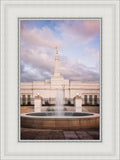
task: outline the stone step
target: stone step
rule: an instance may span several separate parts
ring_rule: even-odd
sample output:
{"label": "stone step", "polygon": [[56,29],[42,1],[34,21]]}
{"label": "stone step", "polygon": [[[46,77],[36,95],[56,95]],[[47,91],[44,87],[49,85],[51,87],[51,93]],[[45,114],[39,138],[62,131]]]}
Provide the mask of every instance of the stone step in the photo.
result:
{"label": "stone step", "polygon": [[74,131],[64,131],[63,133],[65,137],[65,139],[78,139],[78,137],[75,133]]}
{"label": "stone step", "polygon": [[90,138],[90,140],[94,138],[85,131],[76,131],[77,136],[78,134],[79,139],[85,140],[89,140]]}

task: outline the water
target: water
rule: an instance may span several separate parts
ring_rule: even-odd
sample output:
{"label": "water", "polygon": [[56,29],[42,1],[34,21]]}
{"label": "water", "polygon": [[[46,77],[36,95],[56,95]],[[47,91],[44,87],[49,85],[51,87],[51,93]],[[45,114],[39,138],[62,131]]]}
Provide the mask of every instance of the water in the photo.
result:
{"label": "water", "polygon": [[[77,112],[66,112],[66,114],[65,112],[63,116],[59,116],[62,117],[73,117],[76,116],[74,117],[85,116],[89,116],[93,115],[93,113],[89,113]],[[39,112],[37,113],[27,113],[26,115],[32,116],[36,116],[45,117],[45,116],[48,117],[59,117],[54,113],[56,112]]]}
{"label": "water", "polygon": [[64,115],[64,111],[63,98],[64,100],[63,94],[63,90],[58,90],[56,94],[56,115],[59,116],[63,116]]}

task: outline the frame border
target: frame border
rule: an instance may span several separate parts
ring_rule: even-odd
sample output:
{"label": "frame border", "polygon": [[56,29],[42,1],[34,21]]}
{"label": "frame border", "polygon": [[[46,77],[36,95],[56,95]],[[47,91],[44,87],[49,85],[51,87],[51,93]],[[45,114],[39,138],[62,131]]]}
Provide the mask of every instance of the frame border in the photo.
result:
{"label": "frame border", "polygon": [[[105,2],[101,1],[103,0],[98,0],[97,2],[98,2],[97,4],[109,5],[110,3],[115,9],[115,22],[114,27],[115,25],[114,36],[115,44],[114,48],[115,48],[114,68],[114,72],[115,80],[114,78],[115,85],[114,83],[115,102],[115,109],[114,118],[116,114],[115,125],[115,136],[114,140],[115,146],[114,146],[115,151],[114,154],[104,156],[102,155],[98,157],[99,156],[92,157],[94,156],[89,156],[89,159],[101,159],[105,160],[110,159],[116,160],[120,159],[119,142],[120,144],[120,130],[119,123],[120,125],[120,120],[119,113],[120,115],[119,108],[120,101],[119,96],[119,78],[120,80],[119,71],[119,53],[120,49],[119,38],[120,40],[119,31],[120,23],[119,19],[120,17],[119,12],[120,8],[120,4],[119,0],[105,0]],[[19,156],[13,155],[15,156],[8,155],[4,152],[4,148],[6,144],[4,142],[4,130],[3,132],[4,126],[4,116],[2,115],[3,111],[4,101],[4,95],[5,91],[4,88],[5,84],[4,79],[4,51],[3,44],[4,40],[3,35],[4,30],[2,27],[1,32],[1,55],[1,107],[1,131],[1,158],[2,160],[15,159],[32,159],[28,156]],[[38,158],[34,156],[33,159],[82,159],[88,159],[88,157],[86,156],[76,156],[72,157],[68,156],[54,156],[50,157],[44,156],[38,156]],[[4,9],[7,4],[13,3],[17,3],[17,5],[20,3],[28,3],[28,5],[30,1],[23,2],[22,0],[15,1],[17,0],[11,0],[11,2],[6,0],[1,0],[2,4],[1,6],[2,10],[1,12],[2,13]],[[80,2],[86,4],[87,2],[90,6],[90,4],[96,4],[96,3],[96,1],[89,0],[91,1],[85,0],[85,3],[81,0],[77,1],[76,0],[75,3],[79,3],[80,5]],[[4,18],[3,14],[1,14],[1,23],[4,22]],[[48,3],[53,3],[53,2],[57,4],[57,2],[56,0],[48,1],[50,2],[46,1]],[[66,3],[74,3],[75,2],[73,0],[69,0],[69,1],[64,2]],[[58,0],[58,3],[64,3],[63,1]],[[39,0],[39,3],[45,3],[41,0]],[[38,2],[38,0],[35,0],[35,2]],[[34,3],[33,0],[31,2]]]}

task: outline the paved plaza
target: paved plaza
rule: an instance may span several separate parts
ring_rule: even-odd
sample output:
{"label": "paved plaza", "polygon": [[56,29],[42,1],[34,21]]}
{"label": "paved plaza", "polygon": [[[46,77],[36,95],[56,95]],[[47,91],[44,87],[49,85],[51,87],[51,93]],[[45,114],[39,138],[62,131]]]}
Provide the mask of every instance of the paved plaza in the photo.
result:
{"label": "paved plaza", "polygon": [[49,130],[37,129],[25,128],[21,128],[21,140],[99,140],[99,131],[98,129],[94,129],[78,130],[71,131],[63,130]]}

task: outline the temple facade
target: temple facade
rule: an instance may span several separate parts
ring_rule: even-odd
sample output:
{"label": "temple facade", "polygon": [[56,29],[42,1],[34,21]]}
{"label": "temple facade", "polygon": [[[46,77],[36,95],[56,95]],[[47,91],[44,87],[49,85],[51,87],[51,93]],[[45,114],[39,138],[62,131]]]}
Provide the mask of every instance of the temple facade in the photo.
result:
{"label": "temple facade", "polygon": [[56,48],[55,64],[54,75],[50,78],[52,79],[47,79],[44,81],[23,82],[21,82],[21,97],[20,101],[21,105],[34,105],[34,100],[35,96],[39,94],[42,98],[42,105],[55,105],[55,103],[56,95],[58,91],[62,91],[64,99],[64,104],[67,105],[74,105],[74,98],[78,95],[82,97],[82,105],[99,105],[100,87],[99,82],[87,82],[75,81],[71,81],[68,79],[63,79],[65,78],[61,75],[59,65],[59,60],[58,49]]}

